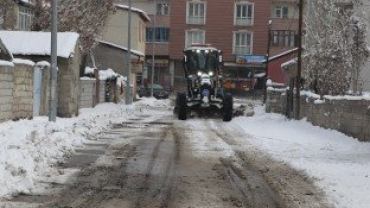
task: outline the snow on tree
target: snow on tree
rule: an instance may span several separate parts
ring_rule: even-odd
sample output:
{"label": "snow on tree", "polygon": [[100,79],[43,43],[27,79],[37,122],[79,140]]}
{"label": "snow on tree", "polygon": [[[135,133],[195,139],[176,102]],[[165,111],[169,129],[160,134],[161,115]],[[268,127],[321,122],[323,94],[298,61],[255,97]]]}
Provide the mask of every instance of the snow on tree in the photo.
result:
{"label": "snow on tree", "polygon": [[[103,28],[107,18],[110,12],[114,11],[113,0],[58,0],[58,31],[62,32],[67,31],[72,31],[80,34],[82,47],[83,51],[86,52],[90,50],[95,43],[98,35]],[[51,0],[36,0],[35,5],[35,23],[33,27],[36,30],[50,30],[51,26]]]}
{"label": "snow on tree", "polygon": [[0,0],[0,29],[12,29],[11,26],[11,25],[15,25],[10,21],[14,21],[13,19],[8,16],[12,14],[8,13],[13,10],[12,9],[15,3],[14,4],[14,0]]}
{"label": "snow on tree", "polygon": [[[302,74],[305,80],[305,85],[321,95],[329,94],[334,95],[346,94],[350,91],[355,94],[361,92],[361,82],[359,82],[359,71],[364,64],[369,54],[366,44],[365,37],[367,28],[362,13],[353,11],[352,6],[346,7],[338,5],[338,0],[322,0],[318,1],[308,1],[306,5],[306,10],[304,19],[306,32],[304,39],[304,53]],[[359,1],[351,1],[349,5],[358,5]]]}

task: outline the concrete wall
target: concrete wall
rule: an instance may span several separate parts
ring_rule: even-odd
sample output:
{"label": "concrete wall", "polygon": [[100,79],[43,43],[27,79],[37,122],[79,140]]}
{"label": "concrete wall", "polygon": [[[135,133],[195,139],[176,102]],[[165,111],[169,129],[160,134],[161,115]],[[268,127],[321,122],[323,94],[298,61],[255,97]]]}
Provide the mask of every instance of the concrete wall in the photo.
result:
{"label": "concrete wall", "polygon": [[1,66],[0,64],[0,98],[1,96],[0,103],[0,121],[4,121],[10,119],[12,119],[12,113],[13,107],[12,109],[13,103],[13,79],[14,81],[13,72],[14,67],[8,66]]}
{"label": "concrete wall", "polygon": [[[305,95],[303,94],[300,99],[301,106],[300,111],[300,117],[306,117],[307,121],[312,123],[313,125],[336,130],[345,134],[356,138],[361,141],[370,141],[370,129],[368,128],[370,125],[370,109],[367,107],[370,106],[370,100],[359,97],[354,97],[347,99],[339,99],[339,97],[331,97],[327,96],[320,100],[316,97]],[[281,90],[269,89],[266,104],[266,112],[277,113],[283,114],[286,107],[286,94]]]}
{"label": "concrete wall", "polygon": [[33,65],[21,64],[15,64],[15,68],[13,70],[14,75],[13,84],[13,106],[12,111],[13,115],[13,119],[17,119],[32,118],[33,114]]}
{"label": "concrete wall", "polygon": [[127,62],[127,52],[104,44],[98,44],[93,50],[95,61],[96,67],[100,70],[105,70],[109,68],[110,68],[117,71],[115,72],[122,75],[126,75],[126,71],[124,70]]}
{"label": "concrete wall", "polygon": [[[128,24],[127,18],[128,20],[128,10],[124,9],[119,9],[117,6],[116,12],[109,16],[101,35],[103,41],[106,41],[127,48],[127,37],[128,33],[127,32]],[[145,53],[146,39],[146,23],[138,12],[132,12],[131,15],[132,20],[131,23],[131,49],[140,51]]]}
{"label": "concrete wall", "polygon": [[105,102],[106,85],[107,84],[103,81],[100,81],[99,92],[99,103],[101,103]]}

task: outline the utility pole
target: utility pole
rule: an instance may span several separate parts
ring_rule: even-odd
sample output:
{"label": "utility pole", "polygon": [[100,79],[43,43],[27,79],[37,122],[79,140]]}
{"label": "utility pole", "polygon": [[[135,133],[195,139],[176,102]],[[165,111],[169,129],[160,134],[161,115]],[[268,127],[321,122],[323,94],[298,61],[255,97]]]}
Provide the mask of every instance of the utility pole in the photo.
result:
{"label": "utility pole", "polygon": [[300,87],[301,73],[302,53],[302,34],[303,14],[303,0],[299,0],[299,22],[298,41],[297,39],[298,47],[297,67],[297,71],[295,83],[296,92],[295,97],[296,105],[294,109],[295,109],[295,119],[298,120],[300,119]]}
{"label": "utility pole", "polygon": [[127,73],[126,92],[125,101],[126,99],[126,104],[128,105],[132,104],[132,100],[130,84],[131,66],[131,0],[128,0],[128,5],[129,9],[128,14],[128,30],[127,28],[128,36],[127,59],[126,65]]}
{"label": "utility pole", "polygon": [[266,59],[266,70],[265,68],[266,73],[264,81],[264,85],[263,94],[264,92],[263,102],[265,105],[267,98],[267,86],[268,72],[269,60],[270,48],[271,34],[270,36],[271,28],[272,20],[269,20],[268,25],[268,40]]}
{"label": "utility pole", "polygon": [[57,109],[57,0],[52,0],[52,15],[51,36],[51,73],[50,86],[51,84],[50,91],[50,102],[49,117],[49,121],[53,121],[54,122],[56,121]]}
{"label": "utility pole", "polygon": [[154,91],[153,87],[154,85],[154,76],[155,58],[155,41],[156,29],[155,25],[156,17],[156,0],[154,0],[153,10],[154,12],[153,19],[152,32],[152,61],[151,78],[151,97],[153,97]]}

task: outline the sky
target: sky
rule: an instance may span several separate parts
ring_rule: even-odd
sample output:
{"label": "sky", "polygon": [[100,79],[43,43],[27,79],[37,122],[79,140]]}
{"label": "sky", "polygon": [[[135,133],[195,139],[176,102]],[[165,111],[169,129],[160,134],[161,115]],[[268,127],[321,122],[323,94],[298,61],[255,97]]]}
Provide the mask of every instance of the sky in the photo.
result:
{"label": "sky", "polygon": [[[263,106],[257,105],[254,116],[248,117],[241,116],[234,119],[226,125],[236,126],[244,131],[249,142],[255,146],[278,160],[283,161],[315,178],[316,185],[326,193],[329,201],[339,208],[366,208],[370,203],[370,159],[370,143],[364,143],[336,131],[323,129],[312,125],[304,120],[297,121],[286,119],[283,115],[265,113]],[[75,149],[83,147],[84,142],[98,138],[101,132],[110,128],[113,123],[120,122],[133,118],[144,110],[148,111],[159,106],[171,109],[169,100],[156,100],[152,98],[146,98],[129,106],[121,104],[105,103],[92,108],[81,109],[79,117],[70,118],[57,118],[56,122],[49,122],[47,117],[37,117],[32,120],[9,121],[0,123],[0,196],[5,198],[22,193],[33,194],[41,181],[49,181],[66,180],[62,173],[57,171],[55,164],[59,162],[63,162],[65,157],[74,153]],[[172,112],[171,111],[156,111],[159,115]],[[192,122],[190,118],[187,122]]]}

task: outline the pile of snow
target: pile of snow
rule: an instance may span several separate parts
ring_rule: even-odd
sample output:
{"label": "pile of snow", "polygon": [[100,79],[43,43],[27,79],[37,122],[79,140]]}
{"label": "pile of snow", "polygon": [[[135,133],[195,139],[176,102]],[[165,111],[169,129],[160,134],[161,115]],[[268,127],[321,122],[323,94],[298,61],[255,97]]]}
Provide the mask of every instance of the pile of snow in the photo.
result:
{"label": "pile of snow", "polygon": [[159,100],[155,98],[151,97],[149,98],[140,98],[141,100],[136,105],[140,107],[144,106],[145,107],[157,108],[158,107],[167,107],[171,106],[171,100],[169,99]]}
{"label": "pile of snow", "polygon": [[299,170],[303,170],[310,175],[318,180],[316,182],[319,187],[325,191],[330,201],[337,207],[365,208],[369,206],[370,202],[368,195],[370,192],[370,143],[361,142],[334,130],[329,130],[319,127],[313,126],[304,120],[296,121],[287,119],[283,116],[278,114],[267,114],[262,106],[255,107],[255,116],[246,118],[244,117],[233,118],[232,124],[236,124],[251,136],[246,139],[278,160],[288,163]]}
{"label": "pile of snow", "polygon": [[113,69],[107,68],[109,69],[103,70],[99,70],[99,80],[107,80],[115,78],[118,76],[120,76],[120,75],[116,73]]}
{"label": "pile of snow", "polygon": [[93,108],[82,109],[79,116],[74,118],[57,118],[56,122],[49,122],[47,117],[37,117],[32,120],[22,120],[15,122],[11,121],[0,123],[0,197],[15,195],[22,193],[31,193],[37,182],[57,180],[51,177],[60,175],[54,166],[59,162],[63,162],[65,157],[73,153],[75,148],[83,146],[84,141],[97,139],[102,130],[109,129],[113,123],[117,123],[122,122],[134,116],[135,113],[142,111],[144,107],[149,105],[153,106],[164,105],[166,101],[155,101],[145,99],[130,106],[110,103],[101,104]]}
{"label": "pile of snow", "polygon": [[[127,82],[127,76],[123,76],[115,72],[115,70],[109,68],[105,70],[99,70],[99,80],[105,81],[111,79],[116,79],[116,85],[119,87],[125,87]],[[86,75],[94,75],[94,72],[95,68],[87,67],[86,66],[84,73]],[[130,85],[132,87],[134,86],[132,82]],[[90,78],[86,78],[82,77],[82,79],[88,79]]]}

